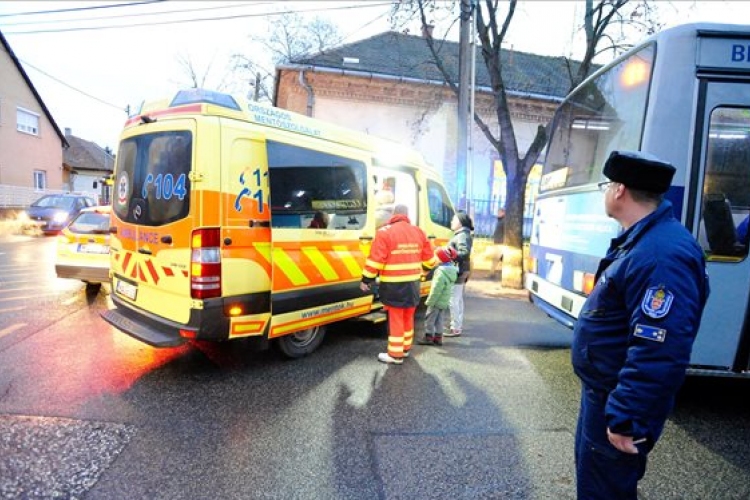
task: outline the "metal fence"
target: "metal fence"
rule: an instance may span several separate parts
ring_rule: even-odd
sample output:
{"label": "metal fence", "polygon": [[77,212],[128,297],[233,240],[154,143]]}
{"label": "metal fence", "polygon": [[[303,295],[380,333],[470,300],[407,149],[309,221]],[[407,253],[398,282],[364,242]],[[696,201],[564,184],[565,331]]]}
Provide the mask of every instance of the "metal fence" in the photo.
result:
{"label": "metal fence", "polygon": [[[474,236],[492,238],[495,228],[497,220],[496,215],[498,208],[500,205],[499,199],[495,198],[491,199],[477,199],[469,200],[469,212],[472,217],[474,224]],[[529,210],[528,207],[524,216],[523,231],[523,235],[524,239],[528,239],[531,233],[533,209]]]}

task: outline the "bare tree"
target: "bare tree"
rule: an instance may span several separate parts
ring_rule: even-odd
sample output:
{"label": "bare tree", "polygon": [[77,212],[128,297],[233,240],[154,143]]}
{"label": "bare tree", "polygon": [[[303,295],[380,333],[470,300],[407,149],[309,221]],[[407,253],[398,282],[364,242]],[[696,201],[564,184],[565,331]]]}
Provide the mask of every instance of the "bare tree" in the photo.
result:
{"label": "bare tree", "polygon": [[299,13],[287,12],[280,15],[269,24],[268,32],[264,35],[251,35],[250,39],[265,49],[270,56],[270,68],[267,59],[262,59],[256,56],[249,56],[245,54],[237,54],[233,56],[235,69],[245,75],[253,87],[257,98],[271,101],[272,97],[271,89],[274,76],[274,70],[272,66],[283,64],[306,55],[322,52],[340,43],[342,39],[336,26],[330,21],[317,17],[307,22]]}
{"label": "bare tree", "polygon": [[[555,118],[547,124],[538,126],[535,136],[525,153],[520,152],[511,118],[509,102],[504,79],[501,49],[516,10],[517,0],[508,0],[505,14],[500,13],[500,0],[461,0],[459,7],[465,12],[473,7],[481,55],[488,71],[497,126],[488,124],[484,118],[475,113],[473,119],[488,141],[496,150],[501,161],[507,180],[505,238],[506,252],[503,261],[503,286],[511,288],[521,288],[523,272],[523,221],[525,202],[525,189],[531,169],[536,163],[545,146]],[[623,50],[622,41],[626,35],[626,30],[641,25],[647,32],[654,29],[653,23],[649,21],[650,6],[646,0],[635,1],[628,10],[624,9],[629,0],[584,0],[585,8],[583,28],[586,35],[586,49],[582,61],[575,63],[568,61],[571,90],[591,73],[594,58],[606,50]],[[427,15],[433,15],[444,4],[438,0],[402,1],[393,8],[393,18],[419,16],[423,27],[431,26]],[[458,94],[457,77],[448,73],[440,53],[440,44],[431,36],[425,36],[426,41],[436,64],[447,84]],[[615,27],[620,29],[620,33],[612,33]]]}
{"label": "bare tree", "polygon": [[177,55],[177,61],[189,82],[189,86],[192,88],[204,88],[206,84],[206,81],[211,70],[212,63],[209,63],[203,71],[198,70],[189,55]]}

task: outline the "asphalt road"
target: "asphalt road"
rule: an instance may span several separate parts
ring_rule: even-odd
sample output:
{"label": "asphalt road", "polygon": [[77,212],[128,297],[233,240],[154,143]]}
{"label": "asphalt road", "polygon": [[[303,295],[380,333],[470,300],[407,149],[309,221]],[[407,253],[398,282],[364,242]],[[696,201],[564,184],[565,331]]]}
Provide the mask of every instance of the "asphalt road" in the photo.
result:
{"label": "asphalt road", "polygon": [[[0,338],[0,498],[175,499],[231,498],[246,499],[563,499],[575,497],[572,451],[580,389],[569,364],[570,332],[545,316],[518,294],[498,295],[496,284],[476,281],[470,289],[464,338],[446,339],[444,347],[416,346],[414,355],[401,366],[385,366],[375,360],[386,344],[383,328],[350,323],[332,330],[319,350],[307,358],[289,362],[270,352],[254,352],[247,344],[191,344],[178,348],[156,350],[119,333],[100,319],[98,313],[109,304],[105,293],[89,297],[78,283],[53,295],[13,303],[18,310],[0,313],[0,331],[23,320],[27,323]],[[750,387],[746,381],[699,379],[689,381],[653,455],[640,491],[643,499],[750,499]],[[0,277],[9,261],[24,252],[40,274],[33,278],[38,285],[49,273],[50,238],[0,245]]]}

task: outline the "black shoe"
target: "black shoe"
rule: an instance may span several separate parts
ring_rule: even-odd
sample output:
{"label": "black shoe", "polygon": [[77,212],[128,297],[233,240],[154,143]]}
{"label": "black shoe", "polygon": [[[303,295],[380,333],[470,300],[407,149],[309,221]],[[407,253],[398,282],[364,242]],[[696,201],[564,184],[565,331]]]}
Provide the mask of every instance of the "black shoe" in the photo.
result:
{"label": "black shoe", "polygon": [[432,342],[435,346],[442,346],[443,344],[442,340],[442,336],[434,336]]}
{"label": "black shoe", "polygon": [[424,339],[419,339],[417,340],[417,344],[422,345],[433,345],[434,341],[434,337],[431,335],[425,335]]}

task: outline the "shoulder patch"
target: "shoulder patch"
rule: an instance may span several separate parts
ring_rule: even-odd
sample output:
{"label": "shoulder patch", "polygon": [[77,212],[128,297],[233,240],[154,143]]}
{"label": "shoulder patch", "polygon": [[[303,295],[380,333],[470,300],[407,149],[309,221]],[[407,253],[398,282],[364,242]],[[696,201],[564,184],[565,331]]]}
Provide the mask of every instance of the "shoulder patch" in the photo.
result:
{"label": "shoulder patch", "polygon": [[664,317],[668,314],[674,298],[672,293],[662,286],[648,288],[641,303],[641,308],[644,314],[649,317],[655,319],[660,319]]}
{"label": "shoulder patch", "polygon": [[663,343],[665,340],[667,331],[664,329],[647,325],[636,324],[634,330],[634,336],[637,337],[657,342]]}

